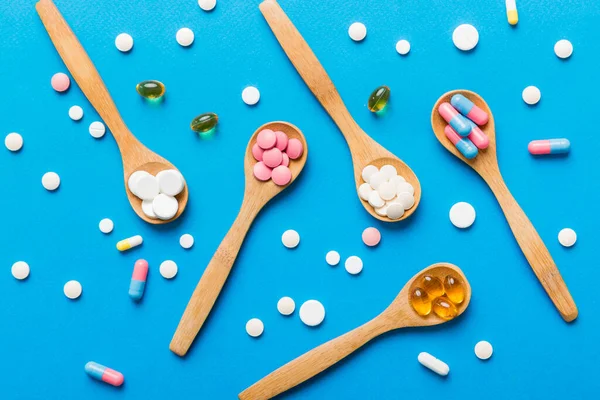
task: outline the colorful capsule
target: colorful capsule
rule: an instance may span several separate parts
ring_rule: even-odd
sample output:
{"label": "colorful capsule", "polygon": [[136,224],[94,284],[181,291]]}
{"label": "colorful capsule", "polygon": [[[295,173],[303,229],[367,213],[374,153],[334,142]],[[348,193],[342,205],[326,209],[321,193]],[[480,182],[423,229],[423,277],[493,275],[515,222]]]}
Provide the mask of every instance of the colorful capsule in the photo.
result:
{"label": "colorful capsule", "polygon": [[445,320],[450,320],[457,316],[458,312],[457,308],[452,301],[451,301],[446,297],[442,296],[434,299],[432,307],[433,312],[439,317]]}
{"label": "colorful capsule", "polygon": [[486,149],[489,145],[489,139],[485,133],[474,123],[469,120],[469,122],[472,128],[471,132],[468,136],[468,138],[477,148],[482,149]]}
{"label": "colorful capsule", "polygon": [[136,87],[137,92],[143,97],[147,99],[154,100],[160,99],[165,93],[166,89],[164,84],[159,81],[153,80],[146,80],[148,81],[143,81],[137,84]]}
{"label": "colorful capsule", "polygon": [[383,111],[386,107],[388,103],[391,92],[388,86],[381,86],[374,90],[371,94],[368,101],[368,109],[373,112],[377,113]]}
{"label": "colorful capsule", "polygon": [[529,154],[536,155],[557,154],[561,154],[568,153],[570,149],[570,140],[562,138],[560,139],[555,139],[539,140],[531,141],[528,146]]}
{"label": "colorful capsule", "polygon": [[507,17],[509,24],[515,26],[518,22],[518,14],[516,4],[516,0],[507,0],[505,1],[506,7]]}
{"label": "colorful capsule", "polygon": [[129,295],[132,299],[136,301],[140,300],[143,296],[148,272],[148,261],[141,259],[135,262],[132,277],[130,284],[129,291]]}
{"label": "colorful capsule", "polygon": [[412,292],[409,300],[414,310],[421,316],[427,316],[431,311],[431,299],[428,295],[426,291],[422,289],[417,287]]}
{"label": "colorful capsule", "polygon": [[464,300],[465,296],[465,292],[462,284],[460,279],[451,275],[447,275],[444,280],[444,289],[445,293],[449,300],[456,304],[461,304]]}
{"label": "colorful capsule", "polygon": [[445,102],[439,105],[438,110],[443,119],[450,124],[450,125],[459,136],[464,137],[468,136],[471,131],[471,127],[467,119],[456,110],[450,103]]}
{"label": "colorful capsule", "polygon": [[218,122],[218,118],[217,114],[208,112],[210,113],[205,113],[198,116],[193,119],[190,125],[191,129],[196,132],[203,134],[205,133],[209,133],[215,129]]}
{"label": "colorful capsule", "polygon": [[468,159],[472,159],[477,156],[478,152],[477,148],[470,139],[466,138],[461,138],[451,126],[448,124],[445,128],[445,134],[447,138],[451,141],[464,157]]}
{"label": "colorful capsule", "polygon": [[137,235],[132,237],[119,241],[116,246],[119,251],[125,251],[137,246],[141,245],[143,243],[143,239],[141,235]]}
{"label": "colorful capsule", "polygon": [[455,94],[451,99],[451,105],[457,110],[464,116],[468,118],[480,126],[484,125],[488,122],[489,118],[488,114],[480,108],[467,98],[461,94]]}
{"label": "colorful capsule", "polygon": [[95,362],[88,362],[85,366],[85,370],[87,374],[96,379],[117,387],[122,385],[124,381],[124,377],[122,373],[106,367],[102,365]]}

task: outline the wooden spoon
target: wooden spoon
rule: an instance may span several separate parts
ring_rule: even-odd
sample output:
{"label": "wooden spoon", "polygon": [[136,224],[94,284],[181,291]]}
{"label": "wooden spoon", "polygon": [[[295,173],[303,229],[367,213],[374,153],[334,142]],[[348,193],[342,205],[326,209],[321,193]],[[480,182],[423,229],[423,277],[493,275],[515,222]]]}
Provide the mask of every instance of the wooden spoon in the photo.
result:
{"label": "wooden spoon", "polygon": [[[237,217],[206,268],[198,284],[191,297],[170,344],[170,349],[175,353],[181,356],[185,355],[203,325],[227,279],[245,237],[253,221],[261,209],[274,197],[285,189],[298,177],[306,162],[308,151],[307,143],[301,131],[294,125],[284,122],[270,122],[257,129],[252,136],[247,146],[244,165],[245,175],[245,191],[241,207]],[[257,163],[252,154],[252,147],[256,141],[257,134],[264,129],[269,129],[286,133],[289,138],[297,138],[302,142],[304,149],[302,156],[295,160],[290,160],[289,167],[292,173],[292,180],[285,186],[278,186],[271,180],[264,182],[257,180],[253,174],[253,166]]]}
{"label": "wooden spoon", "polygon": [[[437,101],[432,111],[431,122],[433,130],[438,140],[445,148],[472,168],[481,176],[491,189],[498,201],[506,217],[510,227],[521,249],[534,272],[564,320],[568,322],[573,320],[578,316],[578,311],[573,299],[550,254],[539,235],[525,214],[509,191],[500,173],[496,153],[495,123],[491,110],[484,100],[476,93],[465,90],[456,90],[444,94]],[[447,123],[438,113],[438,107],[443,102],[450,102],[451,97],[456,94],[463,94],[489,115],[489,122],[481,128],[489,139],[489,147],[484,150],[480,150],[478,155],[470,160],[465,158],[445,136],[444,129]]]}
{"label": "wooden spoon", "polygon": [[471,296],[471,288],[465,276],[457,266],[447,263],[438,263],[425,268],[409,280],[391,304],[380,314],[376,318],[353,330],[313,349],[276,370],[239,394],[239,400],[256,400],[269,399],[309,379],[333,365],[376,337],[389,331],[402,328],[439,325],[447,321],[432,313],[425,317],[419,316],[410,305],[409,296],[419,286],[424,275],[430,275],[438,278],[443,282],[446,275],[452,275],[462,281],[465,294],[463,302],[457,306],[459,316],[465,311],[469,304]]}
{"label": "wooden spoon", "polygon": [[176,196],[179,206],[176,216],[169,220],[151,219],[144,214],[141,207],[142,201],[129,190],[127,182],[133,172],[141,170],[146,171],[154,175],[163,170],[176,169],[174,165],[147,148],[133,136],[124,123],[98,72],[82,46],[56,7],[51,0],[40,0],[36,5],[36,9],[50,37],[60,56],[80,88],[109,128],[113,135],[121,153],[124,173],[125,189],[130,203],[137,215],[145,221],[154,224],[162,224],[173,221],[181,215],[188,203],[188,190],[186,185],[181,193]]}
{"label": "wooden spoon", "polygon": [[333,83],[306,42],[282,9],[275,0],[267,0],[258,5],[266,20],[286,54],[312,92],[334,121],[343,134],[350,149],[352,157],[357,195],[359,186],[364,182],[361,176],[363,168],[370,164],[380,167],[386,164],[393,165],[401,176],[415,188],[414,196],[415,202],[412,208],[406,211],[400,219],[394,220],[376,214],[374,209],[365,200],[359,199],[364,208],[374,217],[384,222],[395,222],[408,218],[415,211],[419,204],[421,195],[421,187],[418,179],[410,167],[367,135],[353,119],[343,102]]}

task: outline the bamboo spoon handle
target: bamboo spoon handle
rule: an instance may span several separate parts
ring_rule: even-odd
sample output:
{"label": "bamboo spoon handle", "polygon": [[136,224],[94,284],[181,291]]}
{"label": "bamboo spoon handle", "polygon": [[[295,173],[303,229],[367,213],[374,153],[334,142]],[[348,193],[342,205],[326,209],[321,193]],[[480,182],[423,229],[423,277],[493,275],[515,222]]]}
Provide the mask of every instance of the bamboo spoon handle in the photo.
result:
{"label": "bamboo spoon handle", "polygon": [[512,231],[521,249],[534,272],[564,320],[569,322],[578,317],[577,307],[557,267],[544,243],[532,224],[512,195],[501,177],[487,180],[505,215]]}
{"label": "bamboo spoon handle", "polygon": [[240,400],[258,400],[269,399],[290,389],[318,374],[352,353],[359,348],[374,338],[395,327],[380,321],[380,317],[378,317],[347,333],[321,345],[302,355],[281,367],[254,384],[238,395]]}

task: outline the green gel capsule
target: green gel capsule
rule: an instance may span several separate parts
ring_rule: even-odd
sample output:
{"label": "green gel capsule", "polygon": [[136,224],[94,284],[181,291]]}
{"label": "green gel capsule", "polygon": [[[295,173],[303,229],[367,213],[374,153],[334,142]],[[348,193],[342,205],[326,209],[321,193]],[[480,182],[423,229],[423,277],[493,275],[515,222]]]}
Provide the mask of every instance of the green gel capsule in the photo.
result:
{"label": "green gel capsule", "polygon": [[164,84],[159,81],[153,80],[147,80],[141,82],[136,85],[136,89],[139,94],[143,97],[147,99],[154,100],[160,99],[165,93],[166,89]]}
{"label": "green gel capsule", "polygon": [[370,96],[368,102],[368,109],[372,112],[377,113],[383,111],[386,107],[388,103],[391,91],[390,91],[389,87],[385,86],[381,86],[374,90]]}
{"label": "green gel capsule", "polygon": [[211,132],[215,129],[218,122],[218,118],[217,114],[209,112],[210,113],[205,113],[198,116],[193,119],[190,125],[191,129],[196,132],[203,134]]}

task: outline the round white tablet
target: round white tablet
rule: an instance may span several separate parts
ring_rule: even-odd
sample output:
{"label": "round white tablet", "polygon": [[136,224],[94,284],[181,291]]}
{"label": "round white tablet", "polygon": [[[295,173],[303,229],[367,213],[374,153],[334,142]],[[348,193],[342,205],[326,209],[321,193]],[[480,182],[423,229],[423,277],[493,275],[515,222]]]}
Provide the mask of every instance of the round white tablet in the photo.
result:
{"label": "round white tablet", "polygon": [[376,208],[374,209],[376,214],[380,216],[387,216],[387,212],[388,206],[387,204],[382,207]]}
{"label": "round white tablet", "polygon": [[246,324],[246,331],[249,336],[253,337],[257,337],[261,335],[264,331],[264,325],[262,321],[260,319],[256,318],[251,318]]}
{"label": "round white tablet", "polygon": [[340,261],[340,254],[336,251],[332,251],[334,250],[330,251],[326,254],[326,263],[332,266],[338,265]]}
{"label": "round white tablet", "polygon": [[158,180],[153,176],[148,173],[144,174],[140,174],[139,178],[135,182],[135,192],[136,196],[143,200],[152,200],[157,197],[160,191],[159,190]]}
{"label": "round white tablet", "polygon": [[473,25],[467,24],[460,24],[454,31],[452,37],[455,46],[459,49],[463,51],[467,51],[471,50],[478,44],[479,36],[477,29]]}
{"label": "round white tablet", "polygon": [[156,176],[158,181],[159,187],[160,192],[170,196],[175,196],[179,194],[183,190],[184,186],[184,181],[182,176],[180,172],[176,170],[164,170],[159,172]]}
{"label": "round white tablet", "polygon": [[12,265],[11,272],[14,278],[19,280],[23,280],[28,277],[28,276],[30,272],[30,268],[28,264],[26,262],[22,261],[17,261],[19,262],[16,262]]}
{"label": "round white tablet", "polygon": [[131,192],[135,195],[139,197],[137,193],[137,180],[143,176],[150,175],[148,172],[141,170],[138,171],[136,171],[131,174],[128,180],[128,187]]}
{"label": "round white tablet", "polygon": [[142,203],[141,207],[144,214],[149,218],[153,219],[157,219],[158,218],[153,209],[153,200],[143,200]]}
{"label": "round white tablet", "polygon": [[386,216],[391,219],[394,220],[400,219],[403,215],[405,210],[403,205],[401,203],[397,202],[393,202],[388,205],[387,206],[386,212]]}
{"label": "round white tablet", "polygon": [[177,213],[179,205],[177,199],[175,198],[161,193],[154,198],[152,202],[152,209],[154,213],[159,219],[164,220],[169,220],[174,217]]}
{"label": "round white tablet", "polygon": [[252,86],[247,86],[249,87],[244,88],[242,92],[242,101],[248,105],[253,105],[257,104],[260,98],[260,93],[258,89],[256,87]]}
{"label": "round white tablet", "polygon": [[351,256],[346,259],[345,264],[345,268],[347,272],[353,275],[355,275],[361,272],[363,268],[363,263],[361,259],[357,256]]}
{"label": "round white tablet", "polygon": [[325,314],[325,308],[319,301],[315,300],[309,300],[302,304],[299,312],[300,318],[303,323],[309,326],[316,326],[320,324],[324,320]]}
{"label": "round white tablet", "polygon": [[532,86],[528,86],[523,90],[522,95],[523,101],[529,105],[533,105],[538,103],[540,101],[541,97],[541,92],[538,87]]}
{"label": "round white tablet", "polygon": [[383,182],[379,187],[377,191],[381,198],[386,201],[392,200],[396,195],[397,193],[397,187],[393,183],[387,182]]}
{"label": "round white tablet", "polygon": [[72,280],[67,282],[64,286],[63,290],[66,297],[70,299],[75,299],[79,297],[81,295],[82,291],[82,286],[79,282],[75,280]]}
{"label": "round white tablet", "polygon": [[368,202],[372,207],[377,208],[383,207],[385,204],[385,202],[378,193],[377,191],[373,191],[369,194],[368,201]]}
{"label": "round white tablet", "polygon": [[395,185],[398,190],[400,184],[407,181],[402,177],[403,176],[397,175],[390,178],[389,182]]}
{"label": "round white tablet", "polygon": [[107,234],[112,232],[114,228],[114,224],[112,220],[108,218],[105,218],[101,220],[99,224],[99,228],[101,232]]}
{"label": "round white tablet", "polygon": [[363,169],[361,175],[363,180],[368,183],[372,175],[380,171],[379,170],[378,168],[372,165],[369,165],[364,168]]}
{"label": "round white tablet", "polygon": [[287,297],[283,297],[278,301],[277,306],[278,311],[283,315],[290,315],[294,312],[295,308],[295,303],[293,299],[289,297],[285,296]]}
{"label": "round white tablet", "polygon": [[403,40],[398,41],[396,44],[396,51],[401,55],[405,55],[409,53],[410,49],[410,43],[406,40],[403,39]]}
{"label": "round white tablet", "polygon": [[458,202],[451,207],[449,214],[450,219],[453,225],[459,228],[467,228],[471,226],[474,222],[476,217],[476,212],[472,205],[466,202]]}
{"label": "round white tablet", "polygon": [[162,277],[166,279],[171,279],[176,276],[176,275],[178,271],[178,267],[176,263],[174,261],[170,260],[165,260],[167,261],[164,261],[160,264],[159,271]]}
{"label": "round white tablet", "polygon": [[562,59],[564,59],[568,58],[572,55],[573,51],[573,46],[572,44],[569,40],[563,39],[557,42],[554,47],[554,51],[557,56]]}
{"label": "round white tablet", "polygon": [[351,39],[355,41],[361,41],[365,38],[367,33],[367,29],[365,25],[364,24],[359,22],[356,22],[351,24],[348,30],[348,33]]}
{"label": "round white tablet", "polygon": [[198,4],[201,9],[205,11],[210,11],[214,9],[216,5],[217,1],[218,0],[198,0]]}
{"label": "round white tablet", "polygon": [[576,233],[573,229],[569,228],[565,228],[560,231],[558,235],[558,239],[561,245],[565,247],[569,247],[573,246],[576,242],[577,238],[577,234]]}
{"label": "round white tablet", "polygon": [[398,182],[397,185],[397,190],[398,194],[405,192],[409,193],[412,195],[414,195],[414,188],[410,183],[406,182]]}
{"label": "round white tablet", "polygon": [[395,167],[391,165],[385,165],[381,167],[380,172],[384,177],[388,182],[392,177],[397,176],[397,171]]}
{"label": "round white tablet", "polygon": [[365,183],[364,183],[360,185],[358,191],[359,195],[363,200],[367,201],[369,195],[373,190],[370,185],[371,184]]}
{"label": "round white tablet", "polygon": [[288,248],[293,248],[297,247],[300,241],[300,237],[297,231],[293,230],[286,230],[282,235],[281,239],[284,246]]}
{"label": "round white tablet", "polygon": [[401,192],[403,193],[399,193],[397,197],[394,201],[400,203],[404,208],[406,210],[410,209],[414,204],[415,200],[413,195],[407,192]]}
{"label": "round white tablet", "polygon": [[184,234],[180,237],[180,241],[179,242],[182,248],[183,247],[184,249],[188,249],[192,247],[194,243],[194,237],[190,234]]}
{"label": "round white tablet", "polygon": [[133,46],[133,40],[132,36],[126,33],[121,33],[116,37],[115,41],[115,45],[119,51],[123,52],[127,52],[131,50]]}
{"label": "round white tablet", "polygon": [[475,346],[474,350],[477,357],[482,360],[486,360],[490,358],[493,353],[493,349],[492,344],[486,341],[479,341]]}
{"label": "round white tablet", "polygon": [[71,107],[70,106],[68,113],[69,117],[74,121],[78,121],[82,119],[84,113],[82,108],[79,106],[75,105]]}
{"label": "round white tablet", "polygon": [[371,187],[375,190],[377,190],[382,183],[387,182],[388,178],[380,171],[378,171],[370,176],[369,181],[368,181]]}
{"label": "round white tablet", "polygon": [[185,47],[189,46],[193,43],[194,39],[194,34],[192,30],[188,28],[184,27],[184,28],[179,29],[176,34],[176,39],[179,45]]}
{"label": "round white tablet", "polygon": [[22,136],[18,133],[12,132],[14,133],[9,133],[5,138],[5,145],[7,149],[13,152],[19,151],[22,148],[23,144],[23,140]]}
{"label": "round white tablet", "polygon": [[42,184],[45,189],[50,191],[54,191],[55,190],[59,187],[60,183],[60,178],[58,174],[54,172],[48,172],[43,175],[42,180]]}
{"label": "round white tablet", "polygon": [[89,128],[89,132],[91,136],[97,139],[103,137],[105,133],[106,129],[104,124],[103,123],[98,121],[95,121],[90,124]]}

